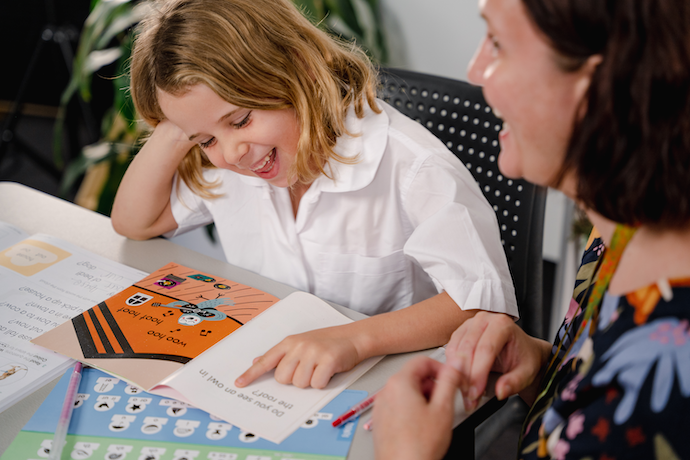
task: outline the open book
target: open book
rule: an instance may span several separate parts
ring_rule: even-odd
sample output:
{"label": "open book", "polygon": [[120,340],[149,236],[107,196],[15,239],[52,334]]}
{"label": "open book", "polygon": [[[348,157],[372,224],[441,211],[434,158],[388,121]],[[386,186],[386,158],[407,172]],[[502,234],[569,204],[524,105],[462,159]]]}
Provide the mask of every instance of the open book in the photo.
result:
{"label": "open book", "polygon": [[143,277],[146,273],[110,260],[54,237],[40,234],[30,235],[21,229],[8,223],[0,222],[0,323],[0,412],[41,386],[57,378],[74,362],[70,359],[32,344],[29,340],[67,321]]}
{"label": "open book", "polygon": [[176,264],[171,263],[66,323],[36,338],[32,342],[101,369],[149,392],[183,401],[269,441],[279,443],[377,362],[379,358],[369,359],[348,372],[335,375],[325,389],[301,389],[276,382],[272,373],[266,374],[247,387],[241,389],[234,386],[235,379],[250,367],[254,358],[263,354],[287,336],[320,328],[345,324],[353,321],[310,293],[295,292],[281,301],[262,291]]}

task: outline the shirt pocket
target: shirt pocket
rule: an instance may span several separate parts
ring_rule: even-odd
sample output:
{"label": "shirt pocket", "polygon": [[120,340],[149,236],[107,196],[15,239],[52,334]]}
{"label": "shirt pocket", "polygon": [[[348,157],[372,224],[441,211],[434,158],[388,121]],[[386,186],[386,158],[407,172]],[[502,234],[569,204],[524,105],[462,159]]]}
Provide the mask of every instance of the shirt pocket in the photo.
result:
{"label": "shirt pocket", "polygon": [[321,253],[318,271],[315,275],[315,295],[328,299],[336,303],[369,315],[385,312],[409,306],[412,298],[411,261],[400,250],[381,257],[364,256],[356,254]]}

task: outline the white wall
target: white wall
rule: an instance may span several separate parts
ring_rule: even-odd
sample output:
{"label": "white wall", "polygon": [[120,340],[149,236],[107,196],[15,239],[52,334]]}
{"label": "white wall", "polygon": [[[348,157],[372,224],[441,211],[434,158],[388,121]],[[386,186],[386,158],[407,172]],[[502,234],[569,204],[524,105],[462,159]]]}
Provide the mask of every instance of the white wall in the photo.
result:
{"label": "white wall", "polygon": [[380,0],[381,12],[391,54],[390,66],[429,73],[457,79],[466,79],[466,70],[476,47],[485,34],[485,25],[479,14],[476,0]]}

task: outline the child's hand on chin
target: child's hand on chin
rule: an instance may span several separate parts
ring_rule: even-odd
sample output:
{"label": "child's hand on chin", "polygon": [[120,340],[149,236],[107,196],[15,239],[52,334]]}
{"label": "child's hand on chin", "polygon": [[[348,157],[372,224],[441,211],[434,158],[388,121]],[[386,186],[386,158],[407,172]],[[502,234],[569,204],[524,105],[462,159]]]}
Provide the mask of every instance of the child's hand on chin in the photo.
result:
{"label": "child's hand on chin", "polygon": [[168,119],[162,119],[155,128],[150,138],[161,137],[172,143],[185,147],[183,150],[186,152],[194,146],[197,142],[190,141],[187,135],[176,125]]}

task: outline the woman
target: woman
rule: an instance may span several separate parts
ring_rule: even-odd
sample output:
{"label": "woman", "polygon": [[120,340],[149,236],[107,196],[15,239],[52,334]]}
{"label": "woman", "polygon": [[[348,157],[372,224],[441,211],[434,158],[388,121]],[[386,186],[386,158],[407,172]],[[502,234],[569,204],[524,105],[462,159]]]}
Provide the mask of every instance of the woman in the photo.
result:
{"label": "woman", "polygon": [[441,458],[450,442],[454,388],[461,388],[466,408],[472,410],[485,390],[489,371],[500,372],[494,389],[500,400],[517,393],[533,406],[522,429],[519,458],[597,459],[602,458],[689,458],[690,447],[685,440],[690,415],[690,195],[686,186],[690,178],[690,6],[685,0],[480,0],[480,8],[489,30],[469,68],[470,81],[482,85],[487,101],[505,121],[498,165],[506,175],[557,188],[580,204],[595,227],[577,279],[574,298],[554,345],[527,335],[504,314],[480,313],[457,329],[446,349],[447,366],[423,358],[412,362],[390,381],[377,399],[374,416],[377,459]]}

